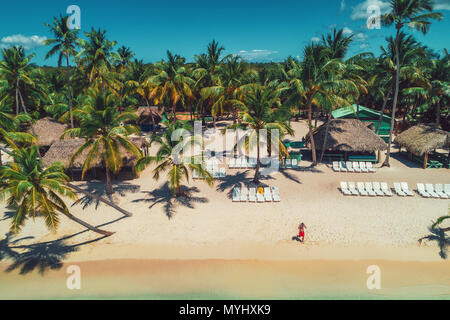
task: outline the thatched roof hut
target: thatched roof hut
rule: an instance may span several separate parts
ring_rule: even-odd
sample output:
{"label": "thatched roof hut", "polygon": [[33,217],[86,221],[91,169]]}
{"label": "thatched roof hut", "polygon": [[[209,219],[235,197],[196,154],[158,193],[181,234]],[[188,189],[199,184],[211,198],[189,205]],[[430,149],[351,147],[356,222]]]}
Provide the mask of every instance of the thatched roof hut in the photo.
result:
{"label": "thatched roof hut", "polygon": [[398,135],[395,139],[394,142],[401,147],[403,147],[413,154],[418,156],[422,156],[434,150],[439,149],[450,149],[450,133],[439,129],[434,128],[434,126],[421,124],[412,127]]}
{"label": "thatched roof hut", "polygon": [[[333,119],[328,122],[328,133],[325,148],[324,145],[325,137],[327,133],[327,124],[325,124],[316,129],[314,133],[313,132],[316,149],[320,150],[324,149],[328,151],[355,152],[373,152],[387,149],[387,145],[367,124],[355,119]],[[306,137],[306,142],[309,143],[309,136]]]}
{"label": "thatched roof hut", "polygon": [[[137,124],[142,125],[152,125],[154,120],[155,124],[159,124],[163,119],[163,113],[165,112],[165,108],[163,107],[160,108],[155,106],[151,106],[153,107],[140,107],[137,109],[137,113],[138,117]],[[153,120],[152,118],[153,115]]]}
{"label": "thatched roof hut", "polygon": [[[69,168],[70,160],[73,155],[85,141],[84,139],[65,139],[54,143],[42,159],[44,167],[56,162],[60,162],[65,168]],[[128,152],[124,148],[120,147],[121,152],[124,157],[124,167],[132,167],[135,163],[136,157]],[[84,150],[75,160],[71,168],[72,169],[81,169],[83,166],[88,154],[88,150]],[[140,149],[144,149],[147,145],[146,139],[142,137],[132,136],[127,138]],[[94,167],[100,168],[103,167],[100,157],[95,161]]]}
{"label": "thatched roof hut", "polygon": [[[38,144],[43,147],[47,147],[51,146],[55,142],[59,141],[61,136],[68,127],[66,124],[63,124],[49,117],[47,117],[37,121],[31,126],[34,130],[34,134],[36,134],[38,140]],[[33,131],[31,128],[27,131],[32,135]]]}

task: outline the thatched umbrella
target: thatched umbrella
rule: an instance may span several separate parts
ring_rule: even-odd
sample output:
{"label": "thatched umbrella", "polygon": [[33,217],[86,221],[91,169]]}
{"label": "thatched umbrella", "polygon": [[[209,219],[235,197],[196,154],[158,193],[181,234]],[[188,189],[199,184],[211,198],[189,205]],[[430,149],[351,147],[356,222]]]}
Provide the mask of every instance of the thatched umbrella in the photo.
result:
{"label": "thatched umbrella", "polygon": [[38,145],[42,147],[50,147],[54,143],[60,140],[60,138],[64,132],[68,127],[66,124],[63,124],[49,117],[47,117],[36,121],[32,126],[34,130],[32,130],[31,128],[28,130],[30,134],[34,131],[34,133],[37,137],[38,141]]}
{"label": "thatched umbrella", "polygon": [[428,158],[428,154],[432,151],[438,149],[450,149],[450,133],[436,128],[429,125],[421,124],[412,127],[398,135],[396,137],[394,141],[398,146],[406,148],[407,151],[417,156],[424,156],[424,168],[427,168]]}
{"label": "thatched umbrella", "polygon": [[165,110],[164,107],[161,108],[153,106],[154,107],[140,107],[137,109],[137,113],[138,117],[137,124],[142,125],[153,125],[151,124],[158,125],[163,119],[163,114]]}
{"label": "thatched umbrella", "polygon": [[[85,143],[85,139],[66,139],[64,140],[60,140],[52,145],[46,154],[42,159],[43,166],[48,166],[56,162],[60,162],[65,168],[76,169],[82,169],[87,157],[89,150],[84,151],[76,158],[70,167],[70,160],[73,154]],[[137,158],[122,147],[119,147],[123,158],[124,167],[134,167]],[[128,137],[128,139],[139,148],[143,151],[147,146],[146,139],[142,137],[132,136]],[[92,167],[99,168],[103,168],[102,158],[98,157]]]}
{"label": "thatched umbrella", "polygon": [[[373,152],[387,149],[387,145],[367,124],[355,119],[334,119],[316,129],[313,134],[316,147],[319,150],[347,152]],[[309,142],[309,136],[305,139],[308,144]]]}

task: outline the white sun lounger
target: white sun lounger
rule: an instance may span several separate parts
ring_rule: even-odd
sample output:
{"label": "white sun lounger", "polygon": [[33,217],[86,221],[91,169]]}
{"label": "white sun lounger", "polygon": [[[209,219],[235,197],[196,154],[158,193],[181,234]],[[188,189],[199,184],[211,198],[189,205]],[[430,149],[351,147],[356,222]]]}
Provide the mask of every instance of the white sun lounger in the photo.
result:
{"label": "white sun lounger", "polygon": [[348,172],[349,170],[349,168],[345,165],[346,164],[342,161],[339,162],[339,167],[341,172]]}
{"label": "white sun lounger", "polygon": [[349,161],[345,163],[346,167],[348,172],[355,172],[355,168],[354,170],[352,162]]}
{"label": "white sun lounger", "polygon": [[233,191],[233,202],[240,202],[241,200],[240,189],[238,188],[234,188]]}
{"label": "white sun lounger", "polygon": [[292,168],[294,169],[298,169],[299,165],[298,160],[296,159],[292,159]]}
{"label": "white sun lounger", "polygon": [[257,200],[256,192],[256,188],[250,188],[249,191],[249,202],[256,202]]}
{"label": "white sun lounger", "polygon": [[352,194],[353,195],[359,195],[359,193],[357,189],[356,188],[356,184],[353,182],[348,182],[348,189]]}
{"label": "white sun lounger", "polygon": [[273,199],[271,189],[269,187],[265,187],[264,189],[264,193],[265,201],[268,202],[273,202]]}
{"label": "white sun lounger", "polygon": [[264,194],[259,194],[261,193],[257,192],[257,201],[258,203],[262,203],[265,202]]}
{"label": "white sun lounger", "polygon": [[443,185],[441,184],[436,184],[435,189],[436,193],[442,198],[444,199],[448,199],[449,197],[444,191]]}
{"label": "white sun lounger", "polygon": [[425,189],[425,188],[424,184],[420,183],[417,184],[418,192],[421,196],[426,198],[430,198],[431,196]]}
{"label": "white sun lounger", "polygon": [[431,195],[431,197],[436,198],[440,198],[440,197],[434,190],[434,188],[432,184],[427,184],[425,185],[426,191],[427,193]]}
{"label": "white sun lounger", "polygon": [[364,162],[360,162],[359,165],[362,172],[367,173],[370,171],[366,168],[366,163]]}
{"label": "white sun lounger", "polygon": [[229,161],[229,168],[233,169],[236,168],[236,160],[235,158],[231,158]]}
{"label": "white sun lounger", "polygon": [[365,183],[359,182],[357,184],[358,193],[359,192],[361,196],[367,196],[369,195],[368,191],[366,191],[364,184]]}
{"label": "white sun lounger", "polygon": [[386,182],[382,182],[381,185],[381,189],[386,196],[392,197],[393,195],[393,193],[392,193],[390,188],[389,188],[387,183]]}
{"label": "white sun lounger", "polygon": [[372,184],[374,192],[375,192],[377,196],[385,196],[385,194],[382,190],[379,182],[373,182]]}
{"label": "white sun lounger", "polygon": [[257,159],[251,158],[248,163],[250,164],[248,165],[252,168],[256,168],[257,164]]}
{"label": "white sun lounger", "polygon": [[346,196],[351,196],[352,194],[349,190],[346,182],[341,182],[340,185],[341,192]]}
{"label": "white sun lounger", "polygon": [[408,184],[406,182],[402,182],[401,184],[401,188],[404,193],[408,196],[414,196],[414,192],[411,190],[409,188]]}
{"label": "white sun lounger", "polygon": [[273,200],[275,202],[279,202],[281,201],[279,189],[277,187],[273,187],[271,188]]}
{"label": "white sun lounger", "polygon": [[366,182],[365,184],[365,188],[369,195],[369,196],[376,197],[377,195],[375,191],[374,191],[371,183],[370,182]]}
{"label": "white sun lounger", "polygon": [[290,159],[286,159],[285,163],[285,167],[288,168],[292,168],[292,160]]}
{"label": "white sun lounger", "polygon": [[366,168],[367,168],[369,172],[373,173],[377,171],[373,168],[373,166],[371,162],[367,162],[366,164]]}
{"label": "white sun lounger", "polygon": [[197,169],[194,169],[193,172],[192,176],[194,180],[195,179],[199,179],[200,177],[199,173]]}
{"label": "white sun lounger", "polygon": [[249,191],[247,188],[243,187],[241,190],[240,199],[241,202],[246,202],[248,201],[248,197]]}
{"label": "white sun lounger", "polygon": [[340,164],[336,161],[334,161],[333,164],[333,171],[338,172],[340,172],[341,171],[339,165]]}
{"label": "white sun lounger", "polygon": [[358,173],[362,172],[360,166],[359,168],[359,163],[357,162],[353,162],[352,164],[354,171]]}
{"label": "white sun lounger", "polygon": [[400,183],[394,183],[394,189],[397,195],[403,197],[407,196],[407,194],[403,191]]}
{"label": "white sun lounger", "polygon": [[444,191],[446,195],[450,197],[450,184],[445,184],[444,187]]}
{"label": "white sun lounger", "polygon": [[221,178],[225,178],[226,176],[226,169],[222,167],[221,169],[220,167],[219,176]]}

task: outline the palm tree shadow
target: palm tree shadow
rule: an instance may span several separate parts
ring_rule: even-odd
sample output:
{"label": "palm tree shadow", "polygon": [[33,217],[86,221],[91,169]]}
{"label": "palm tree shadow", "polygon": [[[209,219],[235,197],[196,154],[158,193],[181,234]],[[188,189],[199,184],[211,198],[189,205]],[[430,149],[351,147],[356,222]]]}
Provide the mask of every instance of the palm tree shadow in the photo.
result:
{"label": "palm tree shadow", "polygon": [[281,169],[279,172],[286,178],[292,181],[293,181],[298,184],[302,184],[302,182],[296,177],[290,173],[286,170]]}
{"label": "palm tree shadow", "polygon": [[200,193],[200,190],[196,187],[190,187],[182,186],[181,190],[182,196],[175,197],[166,182],[161,188],[151,191],[142,191],[148,196],[143,199],[138,199],[133,201],[134,203],[143,202],[152,203],[149,208],[153,208],[157,204],[163,203],[165,212],[168,218],[171,219],[176,212],[176,207],[179,205],[186,207],[190,209],[195,209],[195,203],[206,203],[210,201],[207,198],[195,196],[195,194]]}
{"label": "palm tree shadow", "polygon": [[7,211],[6,213],[5,211],[3,218],[0,219],[0,221],[5,221],[13,218],[13,217],[15,213],[14,211]]}
{"label": "palm tree shadow", "polygon": [[[97,196],[108,199],[109,201],[114,202],[111,196],[106,194],[105,184],[100,182],[90,182],[83,187],[79,187],[87,192],[91,193]],[[128,182],[123,182],[123,181],[119,183],[113,184],[113,189],[115,193],[122,197],[126,196],[127,193],[136,193],[140,191],[140,186],[132,184]],[[97,210],[100,203],[101,202],[89,196],[82,197],[71,206],[74,206],[80,204],[84,210],[85,209],[93,204]]]}
{"label": "palm tree shadow", "polygon": [[232,200],[233,190],[236,187],[241,187],[244,182],[245,185],[248,179],[246,174],[250,171],[248,170],[246,171],[240,172],[234,175],[228,175],[224,178],[222,178],[221,182],[217,185],[216,191],[223,192],[227,192],[227,197]]}
{"label": "palm tree shadow", "polygon": [[427,241],[434,241],[438,243],[440,251],[439,250],[439,255],[443,260],[447,259],[448,255],[448,246],[450,246],[450,237],[446,237],[446,234],[444,230],[439,228],[435,228],[429,227],[430,234],[418,240],[419,244],[422,244],[422,242]]}

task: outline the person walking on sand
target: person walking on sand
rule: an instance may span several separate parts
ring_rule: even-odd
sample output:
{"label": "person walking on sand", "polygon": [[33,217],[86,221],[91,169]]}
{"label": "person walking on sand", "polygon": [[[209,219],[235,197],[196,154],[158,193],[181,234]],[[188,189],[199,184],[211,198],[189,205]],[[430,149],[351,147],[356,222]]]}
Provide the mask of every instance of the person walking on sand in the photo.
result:
{"label": "person walking on sand", "polygon": [[305,230],[303,229],[307,228],[305,224],[303,222],[298,226],[299,232],[299,236],[298,236],[300,241],[303,242],[304,242],[305,236]]}

